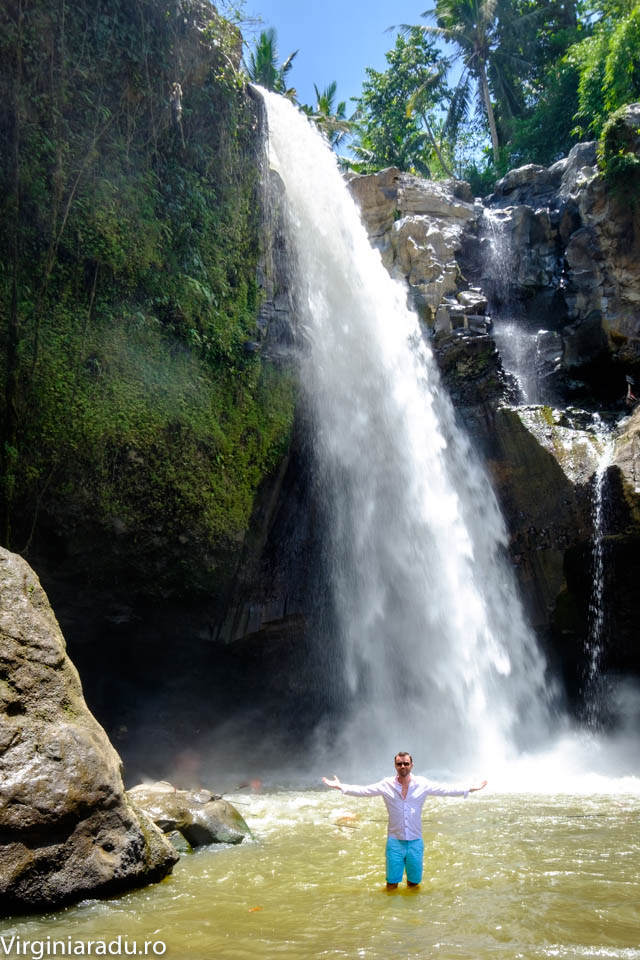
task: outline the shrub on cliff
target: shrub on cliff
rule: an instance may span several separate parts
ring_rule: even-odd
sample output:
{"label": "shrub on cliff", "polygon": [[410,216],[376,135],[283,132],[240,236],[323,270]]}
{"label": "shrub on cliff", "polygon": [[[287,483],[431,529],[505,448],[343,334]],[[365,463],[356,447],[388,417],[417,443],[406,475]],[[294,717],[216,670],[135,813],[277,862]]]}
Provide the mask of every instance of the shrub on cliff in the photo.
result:
{"label": "shrub on cliff", "polygon": [[598,164],[611,188],[622,200],[636,204],[640,198],[640,104],[624,107],[614,113],[604,125],[598,148]]}

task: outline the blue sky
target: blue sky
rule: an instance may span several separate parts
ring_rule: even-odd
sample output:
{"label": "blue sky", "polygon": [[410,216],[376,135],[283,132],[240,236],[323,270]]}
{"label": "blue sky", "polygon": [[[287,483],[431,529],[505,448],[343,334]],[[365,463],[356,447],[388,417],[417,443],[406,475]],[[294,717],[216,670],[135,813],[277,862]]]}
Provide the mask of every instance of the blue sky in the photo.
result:
{"label": "blue sky", "polygon": [[322,90],[334,80],[337,84],[337,100],[347,100],[347,115],[355,108],[349,98],[359,96],[367,65],[381,71],[386,68],[385,52],[395,45],[395,33],[385,33],[388,27],[401,23],[420,23],[420,13],[434,5],[427,0],[397,0],[391,3],[387,0],[324,0],[310,4],[305,0],[246,0],[246,14],[262,17],[265,27],[275,27],[278,37],[278,48],[281,61],[295,50],[299,51],[288,77],[290,84],[296,88],[300,102],[315,104],[314,83]]}

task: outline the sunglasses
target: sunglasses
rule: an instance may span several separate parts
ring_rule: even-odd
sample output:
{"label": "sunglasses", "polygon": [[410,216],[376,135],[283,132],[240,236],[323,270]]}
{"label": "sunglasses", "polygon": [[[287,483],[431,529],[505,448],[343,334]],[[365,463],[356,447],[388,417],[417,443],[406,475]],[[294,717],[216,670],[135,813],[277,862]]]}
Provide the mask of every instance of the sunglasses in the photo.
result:
{"label": "sunglasses", "polygon": [[396,766],[409,766],[411,765],[411,761],[396,761]]}

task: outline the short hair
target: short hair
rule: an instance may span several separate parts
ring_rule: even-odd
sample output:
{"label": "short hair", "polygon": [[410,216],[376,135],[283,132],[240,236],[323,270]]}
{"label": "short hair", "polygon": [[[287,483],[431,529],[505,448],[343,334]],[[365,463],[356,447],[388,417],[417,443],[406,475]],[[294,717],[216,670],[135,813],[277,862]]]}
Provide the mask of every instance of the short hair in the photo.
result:
{"label": "short hair", "polygon": [[408,751],[400,751],[395,754],[394,759],[394,763],[398,756],[409,756],[411,763],[413,763],[413,759],[411,755]]}

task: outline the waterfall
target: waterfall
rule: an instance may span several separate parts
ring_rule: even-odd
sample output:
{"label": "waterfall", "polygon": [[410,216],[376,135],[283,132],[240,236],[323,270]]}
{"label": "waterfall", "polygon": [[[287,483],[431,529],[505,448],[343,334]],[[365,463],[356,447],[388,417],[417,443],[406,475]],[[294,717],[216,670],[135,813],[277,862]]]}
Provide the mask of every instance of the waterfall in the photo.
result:
{"label": "waterfall", "polygon": [[593,539],[591,560],[592,576],[592,592],[589,607],[589,619],[586,652],[585,680],[583,689],[585,717],[588,727],[599,728],[602,718],[605,695],[604,682],[601,672],[604,638],[604,595],[605,575],[603,550],[604,526],[604,511],[606,475],[613,456],[614,444],[598,416],[596,424],[596,432],[604,447],[593,478],[592,518],[593,526]]}
{"label": "waterfall", "polygon": [[536,362],[538,332],[528,328],[524,319],[515,314],[513,291],[517,281],[517,268],[514,251],[506,224],[512,213],[508,210],[492,210],[484,209],[482,221],[488,243],[485,242],[484,267],[492,292],[490,311],[493,323],[492,332],[505,371],[513,376],[518,386],[523,403],[535,403],[539,402]]}
{"label": "waterfall", "polygon": [[407,305],[407,289],[390,277],[370,243],[353,200],[332,154],[318,132],[288,101],[263,90],[268,116],[270,165],[283,180],[291,279],[304,346],[300,352],[300,379],[313,426],[316,474],[327,509],[327,549],[330,561],[332,598],[343,655],[339,667],[345,692],[345,714],[334,751],[349,753],[351,771],[374,772],[399,749],[409,749],[424,767],[443,770],[474,763],[478,768],[504,760],[547,735],[549,708],[545,664],[521,612],[512,572],[504,558],[506,539],[504,525],[488,480],[458,427],[415,313]]}

